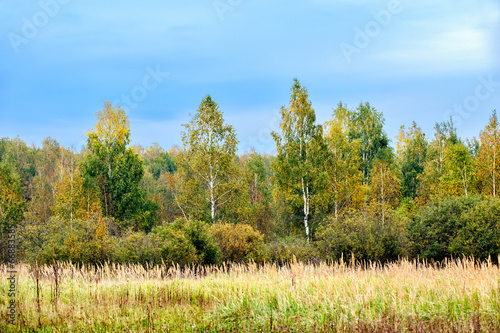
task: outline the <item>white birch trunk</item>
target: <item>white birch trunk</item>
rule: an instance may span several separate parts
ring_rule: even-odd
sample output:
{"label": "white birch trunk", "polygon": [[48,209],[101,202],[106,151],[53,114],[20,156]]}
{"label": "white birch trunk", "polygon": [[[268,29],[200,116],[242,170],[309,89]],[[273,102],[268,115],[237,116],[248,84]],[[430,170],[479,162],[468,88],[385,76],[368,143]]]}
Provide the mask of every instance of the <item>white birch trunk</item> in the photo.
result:
{"label": "white birch trunk", "polygon": [[496,145],[494,146],[493,159],[493,176],[492,174],[493,182],[493,196],[496,197]]}
{"label": "white birch trunk", "polygon": [[304,205],[304,224],[307,241],[309,243],[310,240],[308,219],[309,213],[309,194],[308,183],[304,184],[304,180],[303,178],[301,179]]}
{"label": "white birch trunk", "polygon": [[382,211],[382,222],[384,225],[385,221],[385,207],[384,186],[384,182],[383,171],[382,164],[380,169],[381,183],[381,193]]}

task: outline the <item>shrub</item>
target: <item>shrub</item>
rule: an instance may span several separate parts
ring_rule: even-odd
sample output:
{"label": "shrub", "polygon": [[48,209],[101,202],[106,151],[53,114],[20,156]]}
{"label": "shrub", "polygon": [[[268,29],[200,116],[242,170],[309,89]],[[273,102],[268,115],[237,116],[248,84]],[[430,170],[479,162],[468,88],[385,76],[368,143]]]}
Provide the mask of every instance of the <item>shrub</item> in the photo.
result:
{"label": "shrub", "polygon": [[111,244],[106,225],[104,220],[85,220],[75,219],[70,221],[56,217],[52,217],[45,226],[35,223],[24,223],[20,229],[20,249],[25,259],[29,262],[37,262],[41,264],[51,264],[53,260],[60,261],[67,261],[75,263],[93,264],[100,263],[109,260],[112,251]]}
{"label": "shrub", "polygon": [[209,230],[210,230],[209,226],[207,223],[197,220],[190,220],[186,225],[185,232],[191,243],[196,248],[196,252],[199,257],[200,263],[208,265],[214,264],[218,263],[221,258],[221,253],[220,249],[217,244],[212,237]]}
{"label": "shrub", "polygon": [[456,241],[450,244],[450,249],[452,253],[461,254],[468,256],[472,256],[478,259],[486,259],[490,256],[496,261],[500,252],[500,199],[491,198],[476,205],[469,211],[462,215],[464,222],[465,228],[461,230],[457,233]]}
{"label": "shrub", "polygon": [[375,257],[375,242],[374,235],[367,220],[358,215],[354,215],[336,219],[332,217],[327,218],[326,225],[318,229],[316,236],[317,239],[316,244],[322,257],[329,260],[338,260],[343,256],[350,256],[352,252],[357,260],[369,260]]}
{"label": "shrub", "polygon": [[439,261],[452,256],[473,256],[479,259],[486,259],[490,254],[494,259],[499,255],[500,241],[500,200],[495,198],[484,199],[479,197],[461,197],[457,198],[447,198],[437,202],[433,202],[418,211],[410,226],[413,255],[427,259],[431,259]]}
{"label": "shrub", "polygon": [[338,260],[342,257],[350,257],[352,254],[356,260],[368,260],[385,262],[397,260],[399,257],[407,255],[407,218],[403,215],[391,210],[385,210],[382,219],[381,210],[377,205],[371,205],[364,211],[351,211],[336,219],[332,216],[327,218],[324,226],[320,227],[316,235],[317,240],[316,243],[318,250],[322,257],[329,260]]}
{"label": "shrub", "polygon": [[114,241],[112,261],[119,263],[125,263],[142,264],[146,263],[155,264],[161,264],[162,257],[160,247],[161,244],[159,238],[154,234],[146,234],[143,232],[130,232],[120,237],[113,237],[113,241]]}
{"label": "shrub", "polygon": [[289,236],[290,237],[276,239],[266,244],[266,259],[272,262],[283,263],[292,262],[294,256],[299,261],[317,261],[318,259],[317,249],[312,244],[307,242],[304,238]]}
{"label": "shrub", "polygon": [[196,264],[200,263],[200,258],[197,254],[196,247],[190,242],[189,238],[184,231],[177,228],[173,225],[164,225],[155,227],[152,232],[154,235],[158,237],[160,244],[160,250],[161,256],[167,265],[176,264],[183,266],[191,264]]}
{"label": "shrub", "polygon": [[250,226],[245,224],[238,224],[216,223],[210,229],[210,233],[218,245],[221,251],[223,261],[230,262],[247,262],[250,260],[257,262],[262,262],[264,259],[264,250],[263,235],[261,234]]}

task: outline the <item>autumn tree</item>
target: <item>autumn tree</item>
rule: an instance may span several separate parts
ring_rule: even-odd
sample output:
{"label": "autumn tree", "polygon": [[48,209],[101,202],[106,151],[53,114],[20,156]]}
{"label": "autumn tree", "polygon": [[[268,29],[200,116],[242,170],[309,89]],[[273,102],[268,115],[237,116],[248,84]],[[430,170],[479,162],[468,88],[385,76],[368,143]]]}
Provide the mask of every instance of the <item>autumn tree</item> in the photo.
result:
{"label": "autumn tree", "polygon": [[55,214],[60,217],[70,221],[74,219],[98,219],[102,217],[100,194],[99,189],[93,181],[81,174],[80,170],[70,173],[66,173],[56,187],[56,202],[54,210]]}
{"label": "autumn tree", "polygon": [[380,151],[372,165],[370,184],[370,202],[375,203],[380,207],[381,219],[383,224],[385,222],[386,212],[387,210],[396,208],[399,203],[401,187],[396,164],[394,162],[392,150],[390,148],[386,148]]}
{"label": "autumn tree", "polygon": [[144,149],[140,149],[140,153],[144,159],[144,163],[145,169],[151,173],[154,179],[158,180],[162,174],[166,173],[173,174],[177,169],[175,163],[169,153],[162,148],[158,143],[154,143],[149,147]]}
{"label": "autumn tree", "polygon": [[154,204],[146,200],[145,193],[139,186],[144,173],[142,161],[129,145],[130,141],[130,130],[129,123],[124,111],[120,107],[115,108],[109,103],[105,103],[103,108],[97,114],[98,121],[96,125],[88,134],[87,145],[88,153],[81,165],[82,175],[88,182],[88,186],[96,186],[99,190],[102,209],[105,216],[115,218],[122,221],[135,221],[133,227],[137,229],[150,230],[153,226],[156,209]]}
{"label": "autumn tree", "polygon": [[271,208],[271,192],[268,173],[262,155],[252,152],[246,161],[244,167],[244,185],[246,189],[248,197],[249,219],[252,223],[255,229],[265,233],[269,231],[269,223],[272,215]]}
{"label": "autumn tree", "polygon": [[280,111],[282,120],[280,124],[281,136],[273,131],[272,135],[276,143],[277,155],[276,160],[273,164],[274,176],[274,181],[278,190],[283,192],[288,205],[302,211],[305,234],[308,242],[310,238],[310,220],[311,210],[316,204],[321,192],[318,187],[319,176],[322,171],[321,155],[322,151],[322,127],[315,124],[316,116],[308,96],[307,90],[301,86],[297,79],[295,79],[288,108],[283,106]]}
{"label": "autumn tree", "polygon": [[478,186],[481,193],[489,195],[496,196],[498,192],[500,169],[500,128],[497,117],[496,111],[495,109],[490,117],[489,123],[480,134],[480,145],[476,162]]}
{"label": "autumn tree", "polygon": [[455,127],[453,124],[452,119],[440,123],[436,123],[434,137],[429,146],[426,159],[424,166],[424,171],[419,178],[421,180],[417,192],[417,204],[424,204],[430,201],[441,198],[445,195],[441,181],[444,174],[444,169],[446,158],[446,152],[449,148],[451,146],[459,142]]}
{"label": "autumn tree", "polygon": [[140,185],[146,192],[148,197],[158,205],[158,216],[161,221],[174,221],[177,217],[181,217],[179,209],[175,202],[175,173],[177,169],[174,161],[171,155],[166,151],[157,143],[153,143],[150,147],[143,147],[137,144],[133,147],[139,155],[143,158],[145,173]]}
{"label": "autumn tree", "polygon": [[234,128],[224,122],[223,115],[215,101],[208,95],[202,101],[196,113],[188,124],[184,124],[185,130],[182,134],[183,150],[178,156],[178,164],[180,175],[180,190],[179,201],[182,201],[185,210],[189,209],[191,215],[198,218],[205,214],[206,204],[208,202],[209,218],[213,223],[219,218],[218,213],[227,202],[231,200],[239,183],[238,171],[233,162],[238,143]]}
{"label": "autumn tree", "polygon": [[348,141],[348,123],[345,115],[349,112],[341,102],[338,106],[334,111],[333,119],[326,124],[324,139],[327,150],[324,161],[327,184],[327,189],[324,200],[325,203],[331,202],[333,206],[334,217],[337,219],[343,209],[359,201],[360,187],[362,180],[362,174],[360,170],[360,162],[359,153],[360,147],[359,140]]}
{"label": "autumn tree", "polygon": [[469,149],[461,142],[457,142],[446,149],[443,167],[443,173],[439,180],[440,182],[440,187],[444,196],[468,196],[474,190],[475,172],[475,167],[473,158],[470,153]]}
{"label": "autumn tree", "polygon": [[64,171],[60,169],[62,147],[52,138],[48,137],[43,140],[41,149],[36,149],[35,158],[35,167],[36,173],[31,182],[29,187],[31,196],[31,200],[27,203],[26,218],[34,222],[41,223],[47,222],[52,214],[55,205],[56,193],[56,184],[60,181],[61,175]]}
{"label": "autumn tree", "polygon": [[0,248],[3,259],[7,258],[8,240],[7,234],[10,227],[15,225],[22,220],[25,201],[22,194],[19,178],[9,167],[0,164],[0,233],[2,237],[0,240]]}

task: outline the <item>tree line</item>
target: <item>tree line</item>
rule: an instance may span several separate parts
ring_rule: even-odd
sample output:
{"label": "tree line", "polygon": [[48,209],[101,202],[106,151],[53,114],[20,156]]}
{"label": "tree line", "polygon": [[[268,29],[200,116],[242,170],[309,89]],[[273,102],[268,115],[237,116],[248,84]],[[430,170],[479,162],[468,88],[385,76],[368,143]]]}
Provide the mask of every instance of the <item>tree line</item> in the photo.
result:
{"label": "tree line", "polygon": [[[280,131],[271,133],[276,145],[276,155],[260,154],[254,151],[237,154],[238,142],[235,129],[225,121],[217,103],[207,95],[181,134],[182,146],[164,150],[158,143],[147,147],[130,144],[130,126],[125,111],[107,102],[97,114],[97,123],[87,134],[87,145],[78,152],[60,145],[53,138],[45,138],[41,147],[29,146],[19,138],[0,139],[0,219],[3,236],[11,223],[17,226],[21,260],[44,262],[59,260],[88,263],[108,261],[149,263],[212,264],[224,261],[266,260],[285,261],[294,257],[305,260],[334,260],[351,255],[360,260],[390,261],[404,256],[441,260],[447,257],[465,255],[485,259],[500,254],[500,202],[497,197],[500,147],[500,135],[496,111],[492,112],[488,123],[476,139],[460,139],[451,119],[435,125],[434,137],[428,139],[414,121],[409,127],[401,126],[393,148],[385,131],[383,114],[368,103],[362,103],[352,110],[340,102],[333,111],[330,121],[318,125],[306,88],[294,79],[289,103],[281,108]],[[6,260],[6,238],[2,237],[2,257]]]}

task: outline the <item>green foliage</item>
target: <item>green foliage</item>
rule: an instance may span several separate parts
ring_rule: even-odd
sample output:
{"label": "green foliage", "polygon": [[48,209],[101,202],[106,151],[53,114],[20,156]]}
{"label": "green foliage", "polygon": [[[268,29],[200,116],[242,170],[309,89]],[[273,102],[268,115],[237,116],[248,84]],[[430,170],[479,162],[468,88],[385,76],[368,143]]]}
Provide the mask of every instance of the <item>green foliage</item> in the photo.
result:
{"label": "green foliage", "polygon": [[334,111],[334,118],[327,124],[325,138],[324,138],[327,150],[325,156],[325,170],[326,186],[327,190],[324,192],[323,205],[328,207],[331,212],[333,210],[334,217],[338,217],[344,209],[355,206],[359,202],[362,191],[361,187],[362,175],[360,168],[360,140],[348,141],[348,121],[346,114],[349,112],[341,102]]}
{"label": "green foliage", "polygon": [[[401,127],[394,155],[384,128],[384,116],[368,103],[362,103],[352,111],[340,102],[331,120],[323,125],[316,124],[316,116],[306,88],[294,79],[289,104],[281,108],[280,133],[272,133],[276,146],[276,156],[252,152],[236,156],[238,142],[234,128],[225,122],[219,107],[209,95],[205,97],[182,134],[183,148],[174,146],[168,153],[156,143],[145,149],[138,145],[130,147],[130,127],[125,111],[108,103],[97,114],[98,122],[88,134],[87,145],[78,153],[62,146],[53,138],[46,138],[40,147],[28,146],[20,139],[0,138],[0,225],[3,235],[11,223],[19,223],[20,248],[26,260],[50,263],[53,259],[94,264],[109,260],[125,263],[214,264],[224,261],[270,260],[275,261],[338,259],[353,253],[357,259],[389,261],[408,254],[434,260],[463,255],[484,259],[499,252],[499,205],[496,199],[500,166],[500,134],[496,110],[477,140],[460,139],[451,119],[436,125],[433,139],[430,143],[415,122],[408,128]],[[209,225],[217,221],[229,221],[234,224]],[[5,255],[5,242],[2,238],[1,251]]]}
{"label": "green foliage", "polygon": [[146,234],[141,231],[135,232],[131,231],[120,237],[113,237],[113,246],[112,261],[118,263],[141,264],[149,263],[150,264],[162,264],[161,242],[155,233]]}
{"label": "green foliage", "polygon": [[9,225],[18,223],[22,218],[25,201],[22,195],[19,179],[9,167],[0,165],[0,225],[1,227],[0,232],[5,233]]}
{"label": "green foliage", "polygon": [[388,207],[395,208],[398,206],[400,198],[400,180],[398,176],[399,171],[393,161],[393,156],[391,148],[384,148],[379,151],[379,156],[372,163],[370,186],[370,198],[372,203],[378,203],[383,210],[382,211]]}
{"label": "green foliage", "polygon": [[0,139],[0,164],[9,167],[18,175],[22,190],[26,201],[30,201],[31,197],[30,187],[33,178],[36,174],[36,163],[35,161],[36,149],[28,147],[25,142],[18,137],[13,139],[5,138]]}
{"label": "green foliage", "polygon": [[265,244],[266,259],[271,262],[281,263],[279,264],[288,263],[292,263],[294,259],[300,262],[317,262],[320,258],[314,244],[306,242],[305,238],[289,236],[288,237],[275,239]]}
{"label": "green foliage", "polygon": [[168,152],[164,151],[162,147],[160,147],[158,143],[153,143],[151,147],[142,152],[144,159],[144,165],[147,170],[150,171],[155,180],[159,179],[161,175],[165,173],[172,174],[176,172],[177,168],[173,159]]}
{"label": "green foliage", "polygon": [[189,237],[184,231],[172,226],[163,225],[161,226],[156,226],[151,233],[158,237],[160,244],[160,250],[161,256],[167,265],[178,264],[181,266],[200,263],[200,258],[197,254],[197,249],[190,241]]}
{"label": "green foliage", "polygon": [[223,262],[248,262],[250,259],[256,262],[260,262],[264,260],[263,236],[259,232],[254,230],[251,226],[243,224],[216,223],[209,229],[212,236],[217,243],[221,251]]}
{"label": "green foliage", "polygon": [[500,254],[500,199],[494,198],[486,198],[476,205],[469,211],[463,214],[462,218],[464,221],[464,228],[458,231],[456,240],[450,244],[450,250],[454,253],[461,254],[484,260],[490,256],[495,262]]}
{"label": "green foliage", "polygon": [[302,87],[296,78],[294,82],[288,108],[283,106],[280,111],[282,120],[280,124],[281,135],[275,132],[271,133],[276,143],[277,156],[272,166],[274,173],[273,180],[277,191],[281,191],[287,205],[294,211],[295,216],[302,216],[306,239],[310,240],[310,215],[321,200],[321,192],[320,175],[322,171],[322,154],[323,150],[322,135],[322,127],[316,124],[316,115],[308,96],[307,89]]}
{"label": "green foliage", "polygon": [[428,149],[426,161],[424,165],[424,171],[419,179],[421,180],[417,193],[418,198],[415,200],[421,205],[430,202],[430,201],[443,198],[446,194],[441,181],[446,177],[445,181],[449,183],[455,182],[452,175],[445,175],[445,163],[453,170],[453,162],[447,162],[447,152],[451,146],[460,143],[457,134],[456,129],[453,124],[452,119],[435,125],[435,133],[434,138],[431,142]]}
{"label": "green foliage", "polygon": [[25,205],[25,200],[23,197],[18,177],[12,171],[9,167],[0,164],[0,244],[0,259],[2,262],[8,258],[7,254],[9,250],[9,241],[14,233],[8,233],[16,231],[10,228],[14,227],[21,221]]}
{"label": "green foliage", "polygon": [[428,144],[425,138],[425,135],[419,126],[418,128],[415,122],[413,122],[411,127],[406,131],[404,126],[401,127],[399,132],[397,144],[397,156],[402,178],[401,187],[401,194],[403,198],[409,198],[415,200],[420,182],[420,176],[423,172],[428,149]]}
{"label": "green foliage", "polygon": [[407,254],[407,239],[406,218],[392,211],[386,211],[384,220],[381,216],[381,208],[376,205],[370,205],[365,212],[359,211],[352,211],[345,214],[340,218],[329,217],[325,222],[325,226],[320,228],[316,234],[318,251],[324,259],[336,260],[350,258],[352,253],[356,260],[367,260],[387,262],[388,261],[393,261]]}
{"label": "green foliage", "polygon": [[272,200],[270,178],[269,171],[265,164],[263,156],[254,152],[249,155],[244,166],[244,187],[246,191],[246,195],[248,202],[247,204],[243,203],[247,211],[246,217],[250,224],[257,230],[264,234],[268,234],[271,230],[272,218],[272,211],[271,204]]}
{"label": "green foliage", "polygon": [[[491,115],[488,125],[480,132],[480,144],[476,156],[476,172],[477,188],[483,193],[496,197],[498,192],[500,169],[500,128],[498,121],[496,110],[494,110]],[[476,140],[473,144],[479,144]]]}
{"label": "green foliage", "polygon": [[419,210],[410,225],[411,241],[413,255],[422,258],[437,260],[465,255],[483,259],[490,255],[495,259],[500,253],[500,232],[500,225],[498,219],[500,211],[500,201],[494,198],[484,199],[474,196],[469,197],[447,198],[437,202],[433,202]]}
{"label": "green foliage", "polygon": [[26,222],[21,225],[19,230],[20,240],[20,249],[26,261],[33,263],[37,262],[41,264],[52,264],[53,260],[60,261],[67,261],[75,263],[93,264],[102,263],[110,259],[112,248],[106,225],[109,221],[105,220],[101,221],[75,219],[71,221],[65,220],[58,217],[52,217],[44,226],[37,223]]}
{"label": "green foliage", "polygon": [[348,117],[349,131],[349,135],[348,136],[350,141],[359,140],[360,144],[360,169],[363,175],[363,184],[367,184],[369,181],[372,164],[378,155],[380,150],[388,147],[389,140],[383,128],[385,120],[381,112],[379,112],[367,102],[364,104],[360,103],[356,110],[347,112],[346,115]]}
{"label": "green foliage", "polygon": [[196,113],[188,124],[183,125],[187,129],[182,134],[184,149],[177,157],[181,179],[179,200],[185,207],[189,207],[187,214],[196,218],[209,220],[215,222],[218,213],[233,196],[239,183],[238,171],[233,162],[238,143],[234,128],[224,122],[223,115],[217,104],[210,96],[206,96],[200,105]]}
{"label": "green foliage", "polygon": [[211,265],[219,262],[221,255],[220,250],[217,244],[213,239],[210,233],[210,226],[205,222],[197,220],[191,220],[187,222],[181,219],[179,219],[173,223],[171,227],[184,233],[190,242],[195,248],[200,264]]}
{"label": "green foliage", "polygon": [[121,220],[133,221],[132,227],[136,230],[149,230],[153,227],[157,208],[155,204],[146,200],[144,191],[139,186],[144,174],[142,161],[132,148],[128,148],[130,133],[128,120],[123,110],[114,108],[111,104],[105,103],[104,109],[97,113],[98,122],[95,128],[88,134],[87,147],[89,151],[81,165],[82,175],[87,181],[89,186],[98,188],[101,196],[101,204],[105,215]]}
{"label": "green foliage", "polygon": [[459,143],[453,144],[448,147],[445,152],[445,158],[443,168],[443,173],[440,179],[440,183],[444,196],[467,196],[473,193],[474,190],[475,174],[474,162],[470,153],[469,149],[460,142]]}

